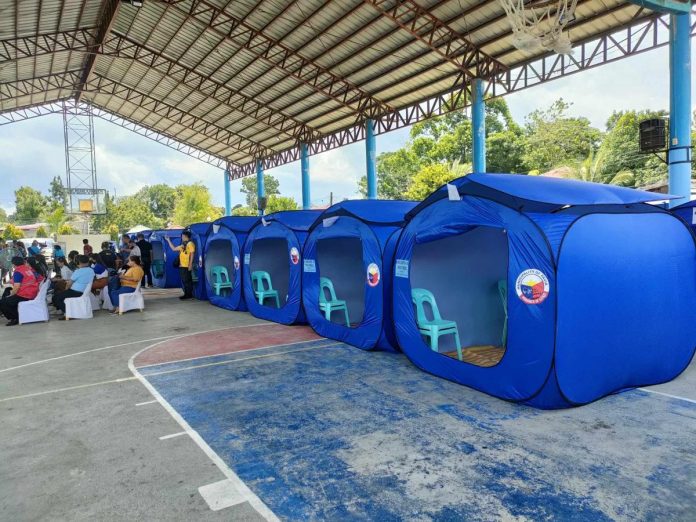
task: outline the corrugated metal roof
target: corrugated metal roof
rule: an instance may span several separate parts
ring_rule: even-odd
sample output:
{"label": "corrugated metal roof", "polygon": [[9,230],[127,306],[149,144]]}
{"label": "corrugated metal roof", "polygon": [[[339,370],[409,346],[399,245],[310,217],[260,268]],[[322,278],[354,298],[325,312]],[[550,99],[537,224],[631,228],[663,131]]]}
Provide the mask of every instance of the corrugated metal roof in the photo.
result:
{"label": "corrugated metal roof", "polygon": [[[380,12],[414,0],[289,0],[281,3],[276,0],[145,0],[141,9],[119,1],[113,21],[107,17],[116,0],[13,0],[0,3],[0,113],[77,94],[82,81],[86,81],[80,98],[112,113],[239,165],[291,148],[301,140],[310,140],[354,126],[366,118],[396,110],[452,90],[463,71],[421,39]],[[497,0],[418,0],[416,5],[426,9],[454,30],[456,39],[466,39],[507,68],[540,58],[513,48],[510,36],[510,24]],[[579,0],[575,20],[568,25],[571,40],[588,40],[652,13],[622,0]],[[86,79],[89,55],[97,49],[96,60]],[[100,33],[106,33],[102,42],[96,41]]]}

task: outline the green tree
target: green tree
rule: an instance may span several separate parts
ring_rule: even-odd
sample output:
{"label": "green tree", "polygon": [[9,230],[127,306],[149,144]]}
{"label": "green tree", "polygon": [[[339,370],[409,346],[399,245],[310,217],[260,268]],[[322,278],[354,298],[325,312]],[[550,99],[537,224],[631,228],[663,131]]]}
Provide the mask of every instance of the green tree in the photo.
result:
{"label": "green tree", "polygon": [[58,235],[73,235],[80,234],[80,231],[76,228],[68,223],[64,223],[59,229],[58,231]]}
{"label": "green tree", "polygon": [[[249,208],[257,210],[258,209],[257,200],[257,182],[255,176],[249,176],[242,179],[240,191],[246,195],[246,204]],[[264,183],[265,193],[267,198],[271,196],[280,194],[279,187],[279,181],[273,176],[268,174],[264,174]]]}
{"label": "green tree", "polygon": [[3,239],[9,240],[20,239],[24,237],[23,231],[16,226],[12,224],[8,224],[5,228],[3,232]]}
{"label": "green tree", "polygon": [[253,209],[247,206],[237,205],[232,209],[231,214],[234,216],[254,216],[258,215],[258,210]]}
{"label": "green tree", "polygon": [[39,191],[27,186],[23,186],[15,191],[16,221],[20,223],[35,223],[46,208],[46,199]]}
{"label": "green tree", "polygon": [[454,169],[450,166],[439,163],[424,166],[414,177],[405,196],[411,200],[423,200],[435,190],[450,181],[461,176],[466,170],[470,171],[470,167],[456,163],[453,165]]}
{"label": "green tree", "polygon": [[158,184],[144,187],[134,195],[143,199],[148,205],[153,215],[163,221],[171,220],[178,195],[178,189],[165,184]]}
{"label": "green tree", "polygon": [[48,236],[48,233],[46,229],[42,226],[40,226],[36,231],[36,237],[39,237],[44,238]]}
{"label": "green tree", "polygon": [[113,224],[121,231],[125,231],[137,225],[142,225],[153,229],[160,228],[164,225],[164,222],[156,218],[150,209],[147,203],[140,198],[133,196],[127,196],[118,199],[110,204],[110,210],[107,206],[108,213],[106,222],[100,228],[101,231],[105,230]]}
{"label": "green tree", "polygon": [[607,121],[607,131],[598,152],[598,180],[605,183],[609,183],[620,173],[629,172],[633,174],[633,182],[635,186],[641,186],[667,178],[667,166],[655,156],[650,154],[639,153],[639,123],[646,119],[666,117],[666,113],[662,111],[626,111],[624,112],[614,112]]}
{"label": "green tree", "polygon": [[265,213],[268,214],[275,212],[287,210],[299,210],[299,205],[293,198],[289,197],[285,197],[277,195],[271,195],[268,199],[267,205]]}
{"label": "green tree", "polygon": [[67,218],[64,207],[58,206],[51,212],[47,214],[44,214],[43,219],[48,225],[50,234],[57,234],[59,230],[66,222]]}
{"label": "green tree", "polygon": [[[410,149],[405,147],[392,152],[387,152],[379,154],[376,161],[377,165],[377,181],[378,179],[377,191],[379,199],[402,199],[406,191],[411,180],[421,167],[421,163],[415,153]],[[367,177],[363,176],[359,181],[359,190],[363,197],[367,197]]]}
{"label": "green tree", "polygon": [[596,150],[602,137],[601,131],[590,126],[588,118],[576,118],[566,115],[570,105],[560,98],[554,102],[548,109],[534,111],[527,116],[526,131],[526,151],[524,155],[524,160],[527,170],[539,170],[543,172],[560,165],[574,164],[587,158],[592,150]]}
{"label": "green tree", "polygon": [[102,232],[109,235],[112,240],[118,240],[119,236],[119,229],[116,225],[112,223],[107,226]]}
{"label": "green tree", "polygon": [[5,210],[5,209],[0,207],[0,224],[5,223],[8,221],[8,216]]}
{"label": "green tree", "polygon": [[51,181],[49,189],[49,197],[46,199],[51,210],[54,210],[59,207],[66,208],[68,201],[68,195],[67,190],[64,186],[60,176],[55,176]]}
{"label": "green tree", "polygon": [[187,226],[194,223],[212,221],[216,219],[222,215],[219,208],[212,205],[212,197],[208,189],[203,185],[199,183],[181,187],[181,195],[175,204],[173,219],[174,223],[183,226]]}

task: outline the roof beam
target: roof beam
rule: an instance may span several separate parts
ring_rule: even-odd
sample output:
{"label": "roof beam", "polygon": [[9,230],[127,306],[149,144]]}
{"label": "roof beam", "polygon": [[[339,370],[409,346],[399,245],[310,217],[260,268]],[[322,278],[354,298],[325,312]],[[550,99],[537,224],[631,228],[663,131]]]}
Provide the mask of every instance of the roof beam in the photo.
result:
{"label": "roof beam", "polygon": [[219,7],[205,0],[193,0],[188,11],[180,6],[180,0],[160,0],[173,6],[191,18],[206,25],[207,29],[228,40],[236,46],[241,47],[261,58],[285,74],[294,78],[319,93],[334,100],[341,105],[359,114],[361,118],[372,117],[394,111],[391,107],[350,83],[344,78],[333,73],[266,35],[226,12],[225,7]]}
{"label": "roof beam", "polygon": [[390,19],[459,70],[463,76],[469,79],[478,78],[486,79],[507,69],[503,64],[481,50],[429,11],[412,0],[362,0],[367,4],[371,5],[384,16]]}
{"label": "roof beam", "polygon": [[96,94],[106,94],[136,105],[141,108],[168,120],[173,123],[181,125],[193,131],[242,153],[257,157],[273,154],[273,150],[219,126],[215,123],[205,120],[186,111],[157,99],[132,87],[94,74],[93,78],[87,85],[87,90]]}
{"label": "roof beam", "polygon": [[171,59],[118,33],[113,33],[104,46],[103,51],[104,55],[131,59],[143,64],[191,89],[265,125],[287,135],[291,138],[302,141],[306,141],[319,138],[321,134],[304,123],[277,111],[212,78],[203,75],[195,70],[184,65],[179,61]]}
{"label": "roof beam", "polygon": [[79,80],[80,76],[80,70],[68,71],[39,77],[8,82],[4,83],[0,83],[0,111],[3,103],[20,97],[33,95],[49,91],[68,89],[72,91]]}
{"label": "roof beam", "polygon": [[44,103],[40,103],[16,109],[14,108],[0,111],[0,126],[46,115],[58,113],[62,113],[62,101],[67,100],[67,98],[62,98],[48,104]]}
{"label": "roof beam", "polygon": [[71,31],[43,34],[0,40],[0,60],[4,63],[24,58],[29,58],[53,53],[61,51],[88,51],[97,31],[93,28],[84,28]]}
{"label": "roof beam", "polygon": [[109,34],[115,21],[120,3],[120,0],[104,0],[100,18],[100,22],[97,31],[96,36],[93,41],[93,44],[89,50],[91,51],[86,57],[84,66],[80,81],[75,90],[75,100],[79,103],[82,92],[87,84],[94,70],[98,51]]}

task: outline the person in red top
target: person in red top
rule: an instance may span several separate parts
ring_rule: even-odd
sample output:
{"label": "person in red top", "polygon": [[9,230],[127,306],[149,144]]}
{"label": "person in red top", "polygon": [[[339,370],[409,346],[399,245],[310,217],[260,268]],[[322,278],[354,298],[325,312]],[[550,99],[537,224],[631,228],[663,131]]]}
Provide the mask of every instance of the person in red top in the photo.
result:
{"label": "person in red top", "polygon": [[91,245],[90,246],[87,238],[83,239],[83,253],[85,256],[89,256],[93,253],[93,249]]}
{"label": "person in red top", "polygon": [[44,278],[36,273],[32,267],[21,257],[15,257],[11,260],[14,267],[14,271],[12,279],[13,284],[10,295],[0,300],[0,311],[8,320],[7,326],[12,326],[18,324],[18,306],[19,302],[31,300],[35,298],[39,292],[39,287]]}

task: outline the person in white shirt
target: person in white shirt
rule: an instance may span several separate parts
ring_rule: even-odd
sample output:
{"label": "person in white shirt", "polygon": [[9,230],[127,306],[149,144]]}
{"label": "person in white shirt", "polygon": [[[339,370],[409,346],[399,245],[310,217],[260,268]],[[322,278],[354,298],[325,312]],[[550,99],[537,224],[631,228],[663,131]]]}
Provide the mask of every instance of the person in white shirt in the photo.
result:
{"label": "person in white shirt", "polygon": [[71,280],[71,277],[73,272],[68,266],[66,259],[63,257],[59,257],[54,260],[56,270],[57,274],[52,280],[54,292],[63,292],[66,288],[67,282]]}
{"label": "person in white shirt", "polygon": [[136,256],[141,257],[141,251],[139,247],[133,239],[130,239],[129,246],[130,257],[131,256]]}

